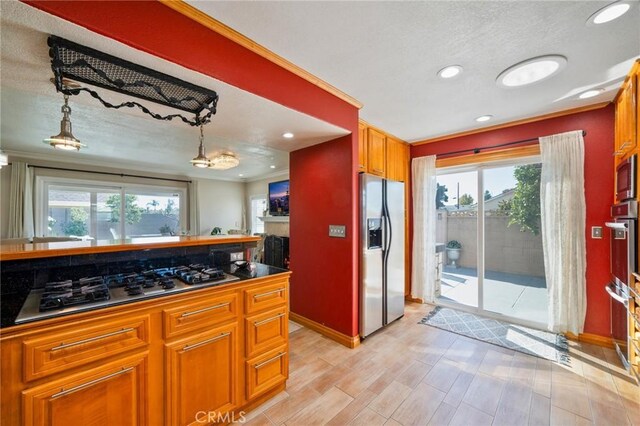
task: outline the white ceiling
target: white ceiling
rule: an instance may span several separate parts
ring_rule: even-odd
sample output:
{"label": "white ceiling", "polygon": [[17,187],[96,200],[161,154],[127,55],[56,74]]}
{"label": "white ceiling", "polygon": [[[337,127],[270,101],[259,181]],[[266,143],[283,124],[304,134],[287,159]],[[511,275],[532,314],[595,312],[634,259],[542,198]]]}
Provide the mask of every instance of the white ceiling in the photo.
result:
{"label": "white ceiling", "polygon": [[[1,148],[10,155],[22,155],[61,161],[109,166],[118,168],[167,173],[204,178],[230,180],[250,180],[288,170],[290,151],[326,141],[349,133],[348,131],[198,73],[129,47],[15,1],[1,0],[0,7],[2,33],[1,46]],[[240,158],[240,167],[224,171],[195,169],[188,161],[197,154],[199,130],[176,120],[170,122],[158,121],[135,109],[107,109],[86,93],[71,97],[73,134],[89,147],[76,153],[56,151],[43,143],[43,139],[60,131],[62,97],[49,80],[52,76],[46,40],[50,33],[216,91],[219,95],[218,111],[209,125],[205,126],[205,145],[208,154],[230,150]],[[132,99],[98,88],[102,96],[113,103]],[[147,101],[139,101],[155,112],[165,114],[179,112]],[[284,131],[294,132],[296,139],[288,140],[281,137]]]}
{"label": "white ceiling", "polygon": [[[640,8],[637,3],[624,17],[600,26],[586,26],[585,22],[591,14],[614,0],[601,1],[455,1],[425,2],[393,1],[371,2],[349,1],[332,2],[302,1],[285,2],[187,1],[192,5],[364,103],[361,115],[363,119],[407,141],[414,141],[611,100],[635,58],[640,57]],[[546,54],[559,54],[568,57],[568,65],[562,73],[536,85],[510,90],[499,88],[495,83],[496,77],[507,67],[527,59]],[[451,80],[441,80],[435,75],[439,69],[452,64],[462,65],[465,73]],[[595,87],[607,90],[596,98],[579,100],[577,94]],[[493,120],[482,124],[474,122],[475,117],[492,114]]]}

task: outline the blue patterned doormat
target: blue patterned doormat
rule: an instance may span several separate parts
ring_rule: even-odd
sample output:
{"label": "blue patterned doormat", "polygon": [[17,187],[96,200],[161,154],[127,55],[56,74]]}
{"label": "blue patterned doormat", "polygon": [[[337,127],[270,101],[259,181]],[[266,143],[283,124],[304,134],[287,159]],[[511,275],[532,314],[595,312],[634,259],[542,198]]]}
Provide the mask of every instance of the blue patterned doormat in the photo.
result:
{"label": "blue patterned doormat", "polygon": [[570,364],[567,339],[563,335],[508,323],[493,319],[482,317],[474,314],[438,306],[419,322],[422,324],[430,325],[444,330],[449,331],[475,339],[524,353],[564,364]]}

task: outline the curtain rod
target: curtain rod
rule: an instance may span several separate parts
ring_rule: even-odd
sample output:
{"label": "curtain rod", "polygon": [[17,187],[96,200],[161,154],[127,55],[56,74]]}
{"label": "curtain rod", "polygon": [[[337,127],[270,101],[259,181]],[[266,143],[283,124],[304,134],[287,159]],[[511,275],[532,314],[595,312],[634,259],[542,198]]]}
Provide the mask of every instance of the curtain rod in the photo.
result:
{"label": "curtain rod", "polygon": [[[105,172],[96,171],[88,170],[83,170],[67,168],[44,166],[28,165],[28,167],[45,169],[52,170],[67,171],[87,173],[109,175],[123,177],[127,177],[142,178],[146,179],[168,181],[175,182],[192,183],[192,180],[185,180],[175,179],[137,175],[123,173]],[[9,163],[10,166],[13,163]]]}
{"label": "curtain rod", "polygon": [[[484,147],[467,149],[463,150],[455,151],[444,153],[436,154],[436,157],[453,155],[455,154],[459,154],[471,152],[477,154],[484,150],[503,147],[508,146],[515,145],[538,140],[540,138],[531,138],[527,139],[500,144]],[[583,130],[582,133],[582,137],[586,136],[587,132]]]}

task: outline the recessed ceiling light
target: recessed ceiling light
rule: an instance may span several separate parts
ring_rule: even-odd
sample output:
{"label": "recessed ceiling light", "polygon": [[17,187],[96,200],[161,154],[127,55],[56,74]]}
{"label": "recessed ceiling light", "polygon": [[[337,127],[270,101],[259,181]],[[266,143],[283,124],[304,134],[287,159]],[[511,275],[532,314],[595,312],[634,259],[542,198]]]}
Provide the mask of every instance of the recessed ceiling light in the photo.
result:
{"label": "recessed ceiling light", "polygon": [[567,65],[567,59],[559,55],[548,55],[530,59],[511,66],[500,74],[497,79],[497,85],[507,88],[518,87],[535,83],[546,79],[561,71]]}
{"label": "recessed ceiling light", "polygon": [[493,116],[491,115],[484,115],[476,118],[475,121],[480,122],[485,122],[490,120]]}
{"label": "recessed ceiling light", "polygon": [[597,11],[589,17],[586,23],[590,26],[595,25],[603,24],[614,20],[620,17],[626,13],[631,7],[631,3],[627,1],[617,1],[602,8]]}
{"label": "recessed ceiling light", "polygon": [[287,133],[283,133],[282,137],[289,139],[293,138],[294,136],[294,134],[290,132],[285,132]]}
{"label": "recessed ceiling light", "polygon": [[241,177],[245,176],[241,173],[237,176]]}
{"label": "recessed ceiling light", "polygon": [[275,169],[277,167],[275,165],[271,165],[270,167],[271,169]]}
{"label": "recessed ceiling light", "polygon": [[446,67],[442,69],[437,73],[440,78],[447,79],[452,78],[458,75],[462,72],[463,68],[461,66],[457,65],[452,65]]}
{"label": "recessed ceiling light", "polygon": [[590,90],[586,91],[579,95],[580,100],[581,99],[585,99],[597,96],[605,90],[603,89],[593,89],[595,90]]}

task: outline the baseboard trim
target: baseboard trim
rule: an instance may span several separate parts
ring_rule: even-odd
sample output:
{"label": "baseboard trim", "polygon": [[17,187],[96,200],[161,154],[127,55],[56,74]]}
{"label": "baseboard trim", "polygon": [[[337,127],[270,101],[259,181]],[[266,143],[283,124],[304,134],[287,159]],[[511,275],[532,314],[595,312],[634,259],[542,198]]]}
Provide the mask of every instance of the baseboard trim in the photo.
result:
{"label": "baseboard trim", "polygon": [[425,303],[423,299],[421,298],[414,298],[410,295],[405,295],[405,301],[413,302],[423,304]]}
{"label": "baseboard trim", "polygon": [[360,345],[360,339],[359,335],[353,336],[349,336],[339,332],[319,323],[293,312],[289,312],[289,317],[291,320],[319,333],[330,339],[350,348],[354,348]]}
{"label": "baseboard trim", "polygon": [[569,340],[582,342],[608,348],[614,348],[613,342],[611,338],[594,334],[588,333],[581,333],[580,335],[576,335],[568,332],[564,334]]}

